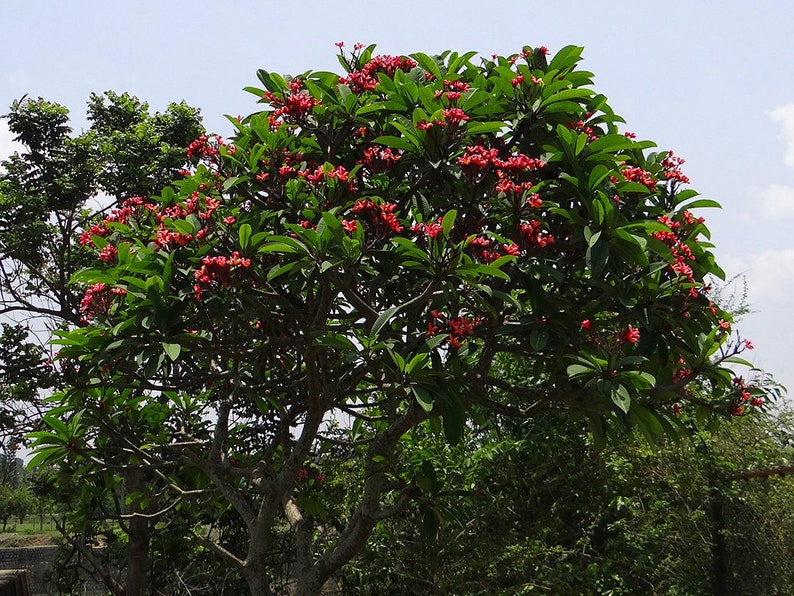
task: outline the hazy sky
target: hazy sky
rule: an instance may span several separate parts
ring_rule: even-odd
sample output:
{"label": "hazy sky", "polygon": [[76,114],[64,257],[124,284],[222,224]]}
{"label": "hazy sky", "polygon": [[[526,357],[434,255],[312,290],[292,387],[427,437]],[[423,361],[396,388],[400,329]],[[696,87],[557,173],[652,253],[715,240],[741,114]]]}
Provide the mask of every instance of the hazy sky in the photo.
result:
{"label": "hazy sky", "polygon": [[[748,356],[794,390],[794,334],[788,327],[794,288],[794,43],[794,7],[785,1],[612,2],[461,0],[454,2],[417,1],[381,2],[174,1],[150,0],[125,3],[91,1],[0,0],[0,19],[5,33],[0,39],[0,111],[26,93],[62,103],[71,109],[77,128],[84,126],[85,102],[91,92],[130,91],[158,110],[181,98],[202,110],[207,128],[224,134],[230,131],[224,116],[254,112],[256,99],[241,88],[256,84],[257,68],[286,73],[337,69],[335,41],[377,43],[382,54],[477,50],[484,55],[513,53],[524,45],[547,46],[553,52],[570,43],[585,46],[583,68],[595,73],[596,89],[609,97],[610,105],[627,120],[626,128],[687,159],[684,170],[701,194],[720,201],[724,210],[702,210],[712,231],[719,263],[731,274],[746,274],[753,313],[740,324],[741,333],[757,346]],[[0,123],[0,158],[13,150],[7,128]]]}

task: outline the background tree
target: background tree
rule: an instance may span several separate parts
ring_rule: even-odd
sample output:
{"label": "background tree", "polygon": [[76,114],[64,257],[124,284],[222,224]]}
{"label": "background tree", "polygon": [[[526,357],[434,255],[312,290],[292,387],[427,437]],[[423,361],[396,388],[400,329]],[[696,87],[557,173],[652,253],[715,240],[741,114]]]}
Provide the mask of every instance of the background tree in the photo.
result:
{"label": "background tree", "polygon": [[[40,398],[62,378],[46,365],[45,356],[28,333],[46,336],[53,328],[84,324],[80,310],[81,292],[67,284],[71,276],[94,258],[87,244],[93,226],[121,201],[135,194],[150,194],[178,176],[188,164],[185,151],[189,143],[203,133],[199,112],[182,102],[169,105],[163,113],[150,113],[149,105],[128,94],[107,93],[90,97],[87,116],[91,125],[87,131],[73,135],[66,107],[41,99],[23,99],[13,104],[7,117],[9,128],[23,148],[1,164],[0,173],[0,313],[24,322],[23,326],[3,326],[0,386],[2,392],[3,434],[9,447],[41,417]],[[148,533],[145,528],[137,532],[139,551],[148,547]],[[127,485],[125,491],[135,490]]]}
{"label": "background tree", "polygon": [[[496,414],[522,420],[567,409],[585,414],[599,442],[615,427],[634,427],[649,436],[682,428],[674,413],[682,403],[705,417],[744,413],[763,404],[764,387],[735,383],[729,367],[749,345],[730,335],[730,315],[708,300],[706,276],[723,274],[711,255],[707,227],[689,209],[717,204],[696,197],[672,152],[645,153],[653,144],[622,133],[606,99],[589,88],[592,74],[576,69],[582,49],[570,45],[548,60],[545,48],[526,48],[518,55],[472,63],[473,54],[372,56],[372,47],[339,56],[347,74],[311,73],[288,79],[260,70],[263,89],[250,88],[269,107],[237,122],[234,143],[202,136],[187,151],[200,160],[195,172],[155,196],[127,199],[86,237],[101,261],[72,278],[87,287],[80,313],[90,324],[57,334],[70,383],[37,439],[34,463],[57,462],[97,482],[118,470],[137,480],[125,499],[134,507],[129,520],[156,519],[166,511],[200,516],[192,537],[244,578],[252,594],[282,593],[293,582],[296,594],[314,594],[362,549],[376,525],[433,492],[434,454],[413,451],[417,435],[433,431],[454,445]],[[360,486],[356,502],[343,511],[323,498],[326,475],[312,463],[327,452],[356,462],[349,482]],[[333,419],[342,419],[344,433],[330,433]],[[143,580],[125,590],[142,595]]]}
{"label": "background tree", "polygon": [[[596,451],[583,421],[560,415],[544,417],[517,427],[509,419],[470,442],[452,447],[426,436],[415,450],[436,453],[435,491],[422,507],[406,511],[392,519],[379,522],[361,556],[344,568],[340,580],[350,593],[371,594],[386,593],[518,594],[544,592],[567,594],[790,594],[792,477],[775,473],[743,480],[749,471],[773,470],[791,461],[791,413],[786,411],[761,413],[670,440],[664,437],[652,447],[635,435]],[[714,518],[714,496],[720,498],[721,518]],[[434,515],[430,524],[426,518],[427,506]],[[682,413],[687,425],[697,425]],[[344,478],[344,469],[334,469]]]}
{"label": "background tree", "polygon": [[0,179],[0,255],[3,259],[0,274],[0,313],[21,313],[27,316],[40,315],[60,323],[80,324],[79,297],[68,285],[69,276],[90,262],[88,253],[77,240],[80,233],[90,229],[95,205],[88,202],[97,197],[101,208],[110,208],[120,200],[135,194],[149,195],[180,174],[185,165],[184,147],[203,132],[198,111],[182,103],[169,105],[164,113],[150,114],[148,105],[129,95],[108,92],[101,96],[92,94],[88,107],[89,130],[73,137],[66,107],[41,99],[24,99],[14,103],[6,116],[9,128],[24,148],[2,163]]}

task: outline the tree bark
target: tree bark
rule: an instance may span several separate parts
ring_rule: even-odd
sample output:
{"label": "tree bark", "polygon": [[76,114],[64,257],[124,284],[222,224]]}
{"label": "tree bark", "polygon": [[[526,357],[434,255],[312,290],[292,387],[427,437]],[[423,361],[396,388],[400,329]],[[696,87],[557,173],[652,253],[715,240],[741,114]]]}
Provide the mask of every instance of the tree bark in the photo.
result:
{"label": "tree bark", "polygon": [[[130,509],[131,517],[128,524],[129,536],[126,587],[126,596],[145,596],[148,584],[148,555],[150,536],[149,519],[142,515],[135,515],[142,513],[140,505],[137,501],[133,499]],[[145,486],[144,469],[137,466],[128,468],[125,473],[126,489],[127,493],[143,492]]]}
{"label": "tree bark", "polygon": [[295,596],[313,596],[320,594],[322,587],[342,566],[348,562],[362,549],[377,522],[394,514],[407,505],[413,496],[409,491],[405,492],[395,507],[382,508],[380,501],[387,478],[385,461],[391,460],[395,447],[402,436],[415,425],[428,418],[429,414],[417,406],[411,408],[391,424],[389,428],[372,442],[368,450],[365,472],[366,479],[361,503],[333,547],[322,555],[298,580]]}

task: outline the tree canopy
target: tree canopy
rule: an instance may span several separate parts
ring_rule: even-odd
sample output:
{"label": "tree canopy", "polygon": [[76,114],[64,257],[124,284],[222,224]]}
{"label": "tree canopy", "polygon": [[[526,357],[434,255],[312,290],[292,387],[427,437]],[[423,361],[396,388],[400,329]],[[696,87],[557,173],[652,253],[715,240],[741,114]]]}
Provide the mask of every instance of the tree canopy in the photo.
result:
{"label": "tree canopy", "polygon": [[[111,485],[120,469],[132,483],[129,519],[149,524],[185,516],[201,520],[184,534],[209,549],[244,578],[252,594],[280,593],[293,581],[299,594],[313,594],[362,548],[376,524],[433,491],[434,454],[410,449],[414,433],[433,432],[455,445],[469,429],[501,415],[521,420],[562,409],[586,417],[599,441],[618,428],[637,428],[649,437],[681,427],[676,413],[683,407],[702,417],[741,415],[764,404],[764,387],[737,377],[730,367],[751,344],[731,333],[731,316],[708,298],[709,276],[721,277],[703,218],[691,210],[719,206],[690,189],[679,158],[621,129],[622,120],[592,87],[592,74],[578,68],[582,49],[569,45],[550,58],[545,48],[526,48],[515,56],[475,59],[476,53],[398,56],[373,55],[374,47],[339,53],[345,73],[308,72],[290,78],[259,70],[260,88],[251,86],[263,109],[236,120],[233,140],[202,134],[187,150],[196,167],[160,191],[131,183],[114,189],[123,202],[82,232],[80,244],[95,250],[97,261],[71,277],[84,288],[78,325],[55,333],[68,383],[36,438],[35,464],[54,461]],[[318,462],[330,454],[357,462],[359,499],[342,512],[323,500],[321,489],[327,479]],[[131,150],[126,142],[108,149],[111,156]]]}
{"label": "tree canopy", "polygon": [[87,115],[91,128],[73,135],[67,107],[42,99],[24,98],[13,103],[6,117],[10,131],[22,148],[0,164],[0,313],[11,319],[3,325],[0,379],[3,418],[0,424],[4,447],[16,445],[31,422],[35,424],[41,396],[61,381],[44,348],[29,333],[44,335],[56,326],[80,324],[79,306],[82,290],[69,286],[70,275],[93,262],[94,254],[78,242],[78,234],[89,228],[98,210],[108,209],[130,194],[151,194],[178,176],[187,163],[185,152],[188,143],[203,132],[198,111],[183,103],[170,105],[164,113],[150,113],[148,104],[126,94],[107,93],[90,97]]}

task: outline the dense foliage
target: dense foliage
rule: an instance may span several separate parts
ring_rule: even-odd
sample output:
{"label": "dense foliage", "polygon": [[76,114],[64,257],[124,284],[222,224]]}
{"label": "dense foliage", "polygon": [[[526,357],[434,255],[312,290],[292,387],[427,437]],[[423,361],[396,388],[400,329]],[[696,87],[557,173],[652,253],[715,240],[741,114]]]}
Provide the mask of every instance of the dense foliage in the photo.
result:
{"label": "dense foliage", "polygon": [[[413,447],[429,432],[454,445],[498,415],[522,420],[568,409],[584,414],[600,442],[616,424],[651,436],[683,428],[675,414],[681,407],[700,417],[739,415],[764,404],[764,388],[736,379],[728,367],[749,344],[731,335],[731,317],[708,299],[707,275],[723,275],[714,261],[704,221],[689,210],[716,205],[689,189],[678,157],[622,131],[605,97],[590,89],[592,74],[577,69],[582,48],[566,47],[549,60],[545,48],[526,48],[518,55],[472,62],[474,54],[379,56],[358,45],[352,54],[339,55],[346,74],[308,72],[290,79],[260,70],[262,111],[238,120],[233,141],[202,135],[187,150],[196,167],[157,195],[130,185],[130,197],[82,233],[80,244],[95,249],[97,263],[72,277],[85,287],[78,326],[57,333],[68,382],[36,437],[36,463],[54,462],[87,480],[86,497],[114,491],[129,509],[121,518],[129,537],[128,586],[108,581],[115,593],[143,594],[148,566],[146,547],[157,522],[202,546],[245,580],[252,594],[282,593],[292,583],[296,594],[313,594],[361,550],[378,523],[435,494],[437,453]],[[332,481],[319,463],[351,461],[346,483],[358,487],[357,497],[341,506],[325,494]]]}
{"label": "dense foliage", "polygon": [[[203,132],[198,111],[182,103],[169,105],[163,113],[150,113],[149,105],[128,94],[107,93],[90,97],[87,115],[91,127],[78,134],[73,134],[66,107],[41,99],[24,98],[14,103],[5,118],[21,149],[0,164],[0,313],[18,324],[4,324],[0,344],[0,434],[3,448],[13,455],[26,432],[41,425],[42,397],[63,384],[62,369],[55,368],[38,338],[47,338],[51,329],[82,324],[79,306],[83,291],[68,284],[70,276],[96,259],[92,249],[79,241],[79,235],[130,195],[151,194],[179,175],[187,165],[186,149],[189,143]],[[95,517],[96,510],[75,509],[77,517]],[[79,533],[80,524],[71,524],[64,529],[68,537]],[[38,498],[36,507],[43,516],[48,501]],[[62,491],[76,488],[68,483],[58,487]]]}
{"label": "dense foliage", "polygon": [[[794,514],[791,504],[794,477],[776,472],[792,464],[791,414],[759,415],[709,430],[696,430],[677,441],[663,440],[653,447],[634,441],[618,441],[596,452],[581,421],[555,416],[487,431],[469,443],[451,447],[425,440],[425,448],[437,452],[436,466],[444,479],[435,496],[421,507],[379,524],[361,556],[344,569],[341,579],[347,593],[525,594],[791,594]],[[770,472],[746,481],[741,473],[749,470]],[[429,507],[438,522],[427,526],[425,514]]]}
{"label": "dense foliage", "polygon": [[24,98],[14,103],[5,118],[21,149],[0,164],[0,313],[18,324],[3,324],[0,365],[0,435],[4,448],[16,448],[23,434],[38,418],[42,393],[56,387],[60,380],[37,336],[46,337],[49,330],[63,324],[80,324],[79,304],[83,292],[69,285],[69,276],[92,262],[96,255],[78,242],[78,236],[97,216],[95,209],[109,208],[132,194],[150,194],[174,178],[186,164],[185,149],[190,141],[203,132],[197,110],[183,104],[171,104],[164,113],[150,114],[148,105],[127,94],[91,95],[87,115],[91,128],[73,136],[66,107],[41,99]]}

